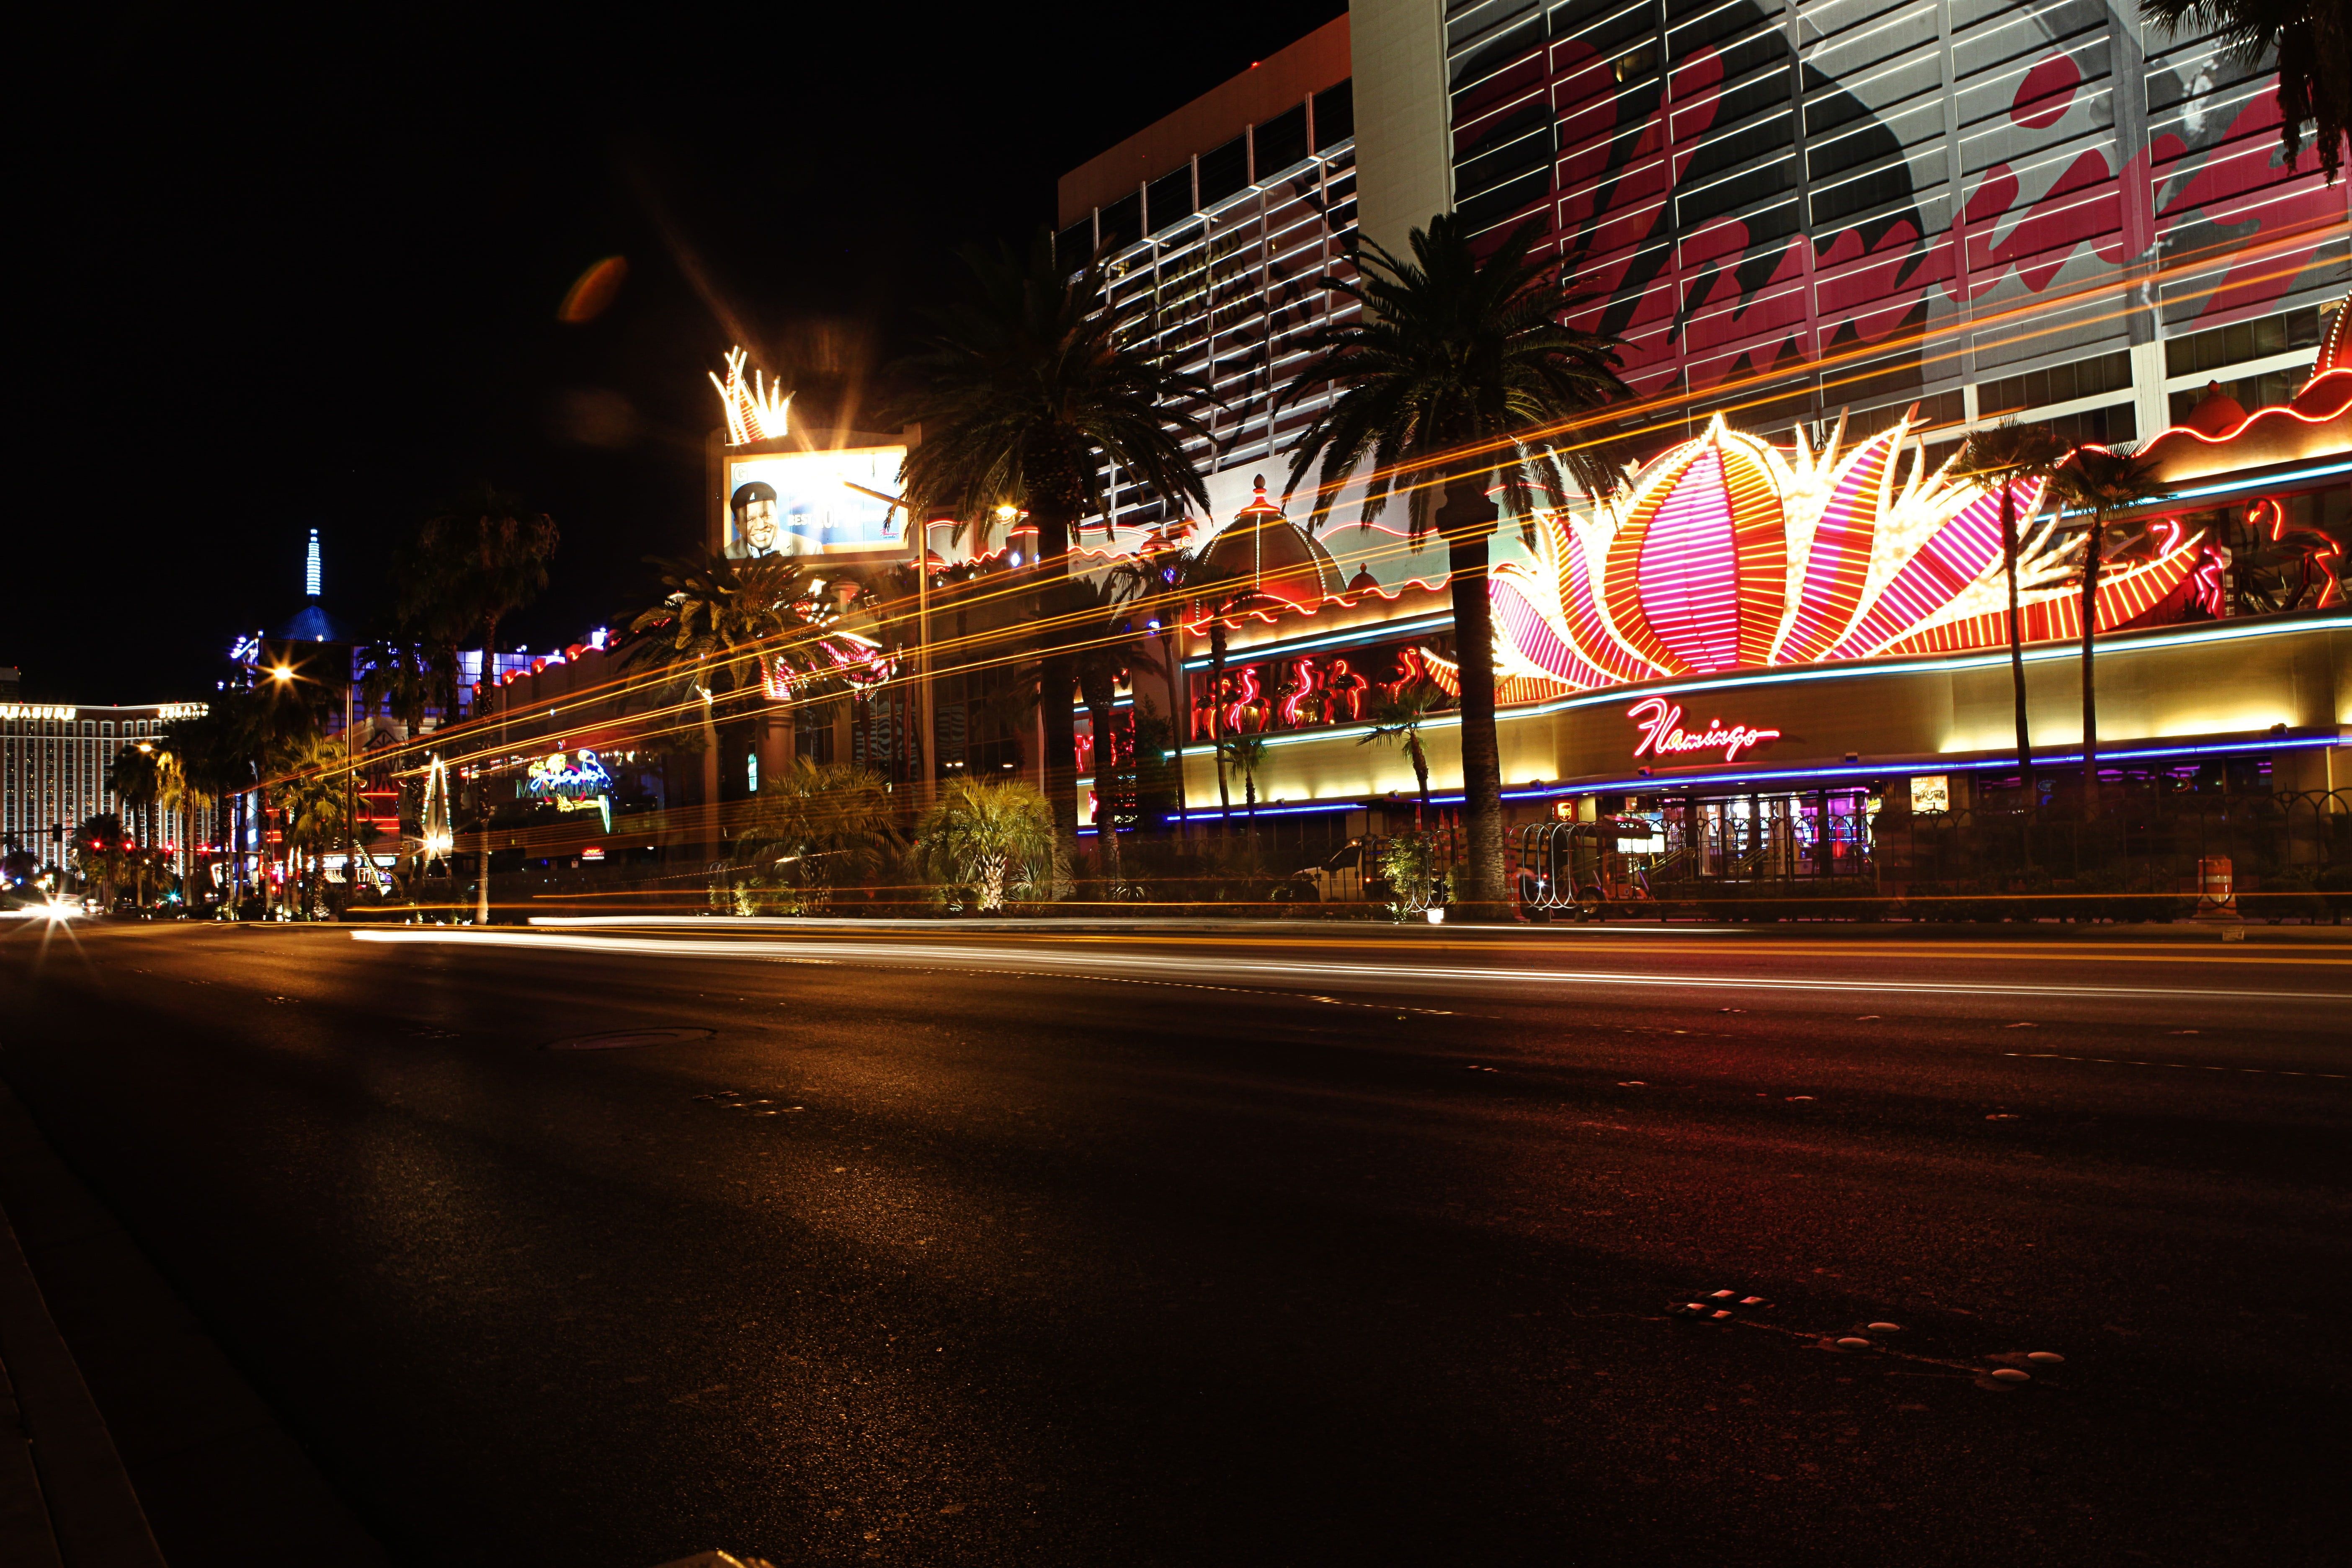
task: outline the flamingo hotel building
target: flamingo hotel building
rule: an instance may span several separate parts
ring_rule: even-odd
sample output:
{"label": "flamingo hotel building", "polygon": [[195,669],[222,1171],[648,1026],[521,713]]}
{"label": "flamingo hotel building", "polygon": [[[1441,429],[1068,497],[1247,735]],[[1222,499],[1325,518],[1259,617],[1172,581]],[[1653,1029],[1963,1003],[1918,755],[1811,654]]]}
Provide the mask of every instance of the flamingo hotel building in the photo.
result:
{"label": "flamingo hotel building", "polygon": [[[1446,552],[1346,493],[1319,526],[1282,498],[1294,444],[1329,395],[1281,401],[1316,332],[1356,308],[1322,282],[1449,211],[1484,245],[1523,231],[1580,299],[1572,323],[1618,339],[1631,398],[1568,439],[1605,439],[1633,465],[1621,489],[1502,525],[1492,568],[1506,804],[1517,823],[1645,815],[1711,877],[1780,844],[1795,868],[1866,868],[1881,818],[2021,805],[2000,516],[2019,516],[2027,717],[2042,790],[2080,764],[2084,524],[2021,480],[2004,496],[1952,471],[1966,433],[2011,417],[2151,457],[2165,493],[2106,521],[2095,630],[2100,766],[2131,788],[2302,798],[2329,816],[2352,810],[2352,626],[2346,546],[2352,539],[2352,180],[2326,184],[2315,149],[2282,150],[2274,74],[2237,70],[2208,37],[2153,37],[2127,3],[1969,4],[1965,0],[1358,1],[1348,13],[1062,177],[1055,253],[1073,271],[1100,255],[1119,335],[1216,389],[1192,455],[1207,479],[1207,514],[1185,517],[1115,469],[1081,559],[1202,551],[1248,585],[1221,621],[1166,628],[1178,672],[1121,698],[1172,717],[1182,746],[1182,821],[1144,821],[1133,795],[1105,795],[1137,829],[1196,831],[1223,810],[1213,738],[1257,736],[1260,828],[1290,858],[1412,822],[1416,781],[1401,748],[1367,742],[1382,696],[1434,685],[1441,699],[1423,730],[1441,812],[1461,798]],[[933,644],[976,647],[1008,630],[994,573],[1019,568],[1023,537],[916,543],[894,510],[896,437],[860,437],[796,479],[778,389],[744,382],[740,354],[719,384],[729,426],[712,437],[709,521],[715,547],[904,561],[922,548]],[[779,681],[759,747],[661,798],[739,802],[793,752],[874,763],[898,787],[1039,765],[1036,737],[1012,733],[982,668],[943,656],[924,682],[913,632],[893,620],[841,640],[862,677],[856,719],[810,731]],[[604,668],[575,647],[500,707],[527,714]],[[1098,739],[1080,714],[1079,769],[1132,755],[1131,722]]]}
{"label": "flamingo hotel building", "polygon": [[[1488,245],[1523,227],[1583,300],[1573,323],[1619,338],[1633,400],[1600,436],[1639,464],[1620,490],[1501,528],[1493,572],[1506,803],[1520,821],[1643,810],[1726,846],[1769,820],[1863,858],[1876,812],[1987,805],[2019,784],[1998,494],[1948,466],[1968,430],[2011,417],[2151,457],[2167,494],[2108,521],[2095,637],[2102,770],[2163,786],[2305,792],[2352,809],[2352,614],[2345,604],[2352,521],[2351,181],[2326,184],[2308,139],[2293,160],[2280,147],[2274,75],[2235,70],[2209,38],[2151,37],[2131,5],[1837,0],[1789,3],[1360,0],[1345,16],[1061,179],[1059,252],[1072,267],[1100,250],[1123,336],[1210,382],[1222,401],[1193,456],[1210,476],[1210,517],[1180,521],[1113,473],[1112,546],[1141,550],[1173,530],[1251,582],[1255,596],[1225,617],[1223,669],[1212,670],[1207,625],[1185,628],[1185,790],[1193,820],[1218,811],[1213,733],[1262,735],[1261,816],[1296,822],[1304,847],[1384,828],[1414,791],[1403,754],[1364,740],[1377,698],[1417,679],[1450,688],[1454,648],[1443,543],[1407,538],[1399,506],[1367,524],[1351,493],[1318,529],[1281,497],[1292,442],[1323,404],[1276,405],[1314,330],[1353,308],[1318,279],[1349,275],[1361,243],[1407,254],[1409,230],[1448,210]],[[2081,571],[2087,527],[2018,483],[2028,718],[2044,787],[2082,756]],[[1442,710],[1425,728],[1437,795],[1460,799],[1454,718]]]}

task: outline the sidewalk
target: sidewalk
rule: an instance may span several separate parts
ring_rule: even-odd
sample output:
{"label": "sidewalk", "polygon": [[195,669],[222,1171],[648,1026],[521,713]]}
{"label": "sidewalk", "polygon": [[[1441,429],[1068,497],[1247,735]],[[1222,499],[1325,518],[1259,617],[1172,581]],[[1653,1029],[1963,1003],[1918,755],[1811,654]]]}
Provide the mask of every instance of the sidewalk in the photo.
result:
{"label": "sidewalk", "polygon": [[47,1568],[256,1568],[277,1563],[366,1567],[388,1561],[125,1231],[50,1148],[11,1089],[0,1082],[0,1372],[15,1396],[0,1412],[0,1563]]}

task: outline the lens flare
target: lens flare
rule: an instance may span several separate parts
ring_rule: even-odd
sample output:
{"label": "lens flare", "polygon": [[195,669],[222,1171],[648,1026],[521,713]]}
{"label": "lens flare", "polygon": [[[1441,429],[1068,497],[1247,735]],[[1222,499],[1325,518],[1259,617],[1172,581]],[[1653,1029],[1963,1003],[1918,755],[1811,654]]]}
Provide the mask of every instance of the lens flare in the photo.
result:
{"label": "lens flare", "polygon": [[628,264],[625,256],[615,255],[603,258],[583,270],[571,287],[557,311],[557,320],[569,324],[584,324],[599,316],[613,304],[628,272]]}

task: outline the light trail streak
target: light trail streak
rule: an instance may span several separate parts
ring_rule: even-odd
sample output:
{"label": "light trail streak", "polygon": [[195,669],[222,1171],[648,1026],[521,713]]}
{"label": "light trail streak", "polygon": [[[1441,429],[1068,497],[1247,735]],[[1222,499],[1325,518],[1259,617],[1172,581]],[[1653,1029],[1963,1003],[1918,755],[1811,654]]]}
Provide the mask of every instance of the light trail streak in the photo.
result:
{"label": "light trail streak", "polygon": [[[1674,927],[1495,928],[1466,940],[1281,932],[1282,945],[1333,952],[1377,951],[1430,954],[1503,954],[1544,947],[1618,953],[1707,958],[1727,954],[1781,959],[1854,956],[1873,950],[1870,944],[1851,939],[1759,938],[1750,927],[1685,925]],[[2237,945],[2152,951],[2146,942],[1977,940],[1946,941],[1905,942],[1905,961],[1996,958],[2043,962],[2160,963],[2228,965],[2352,967],[2352,950],[2314,952]],[[961,925],[961,931],[987,931],[992,937],[1127,947],[1238,947],[1263,952],[1270,942],[1262,921],[1234,921],[1218,927],[1161,932],[1144,929],[1102,929],[1102,921],[1076,918],[1058,931],[1047,919]],[[801,916],[724,916],[727,930],[935,934],[941,924],[937,919],[863,918],[852,924]],[[712,915],[639,914],[528,917],[530,927],[623,930],[710,930]]]}
{"label": "light trail streak", "polygon": [[[2000,310],[1975,312],[1805,362],[1805,374],[1822,377],[1823,392],[1872,374],[1887,353],[1916,347],[1930,361],[1958,355],[1966,340],[2000,325],[2025,325],[2013,341],[2080,331],[2086,324],[2120,319],[2143,308],[2135,302],[2147,278],[2135,273],[2038,297]],[[524,724],[543,736],[561,729],[560,715],[676,683],[680,668],[667,664],[616,672],[614,679],[572,693],[547,710],[489,713],[316,772],[339,774],[439,749],[451,767],[499,765],[514,752],[514,742],[492,739],[492,731]],[[1402,460],[1366,478],[1401,479],[1394,495],[1444,483],[1450,468],[1461,460],[1591,431],[1601,433],[1575,447],[1620,441],[1670,429],[1679,413],[1724,388],[1682,389],[1606,406],[1573,419],[1515,433],[1511,437]],[[2227,240],[2196,252],[2175,252],[2153,276],[2158,280],[2200,273],[2226,258],[2240,268],[2242,284],[2297,275],[2306,264],[2297,258],[2311,243],[2346,229],[2344,219],[2283,230],[2250,246]],[[1071,612],[930,643],[934,676],[1001,668],[1034,658],[1040,635],[1092,618],[1091,612]],[[611,719],[631,742],[648,742],[698,727],[704,717],[698,698]],[[812,627],[751,641],[702,667],[705,672],[734,668],[826,636]],[[960,596],[964,609],[1036,592],[1048,578],[1016,571],[998,585]],[[756,682],[720,694],[713,710],[755,703],[778,713],[833,696],[767,700]],[[1200,597],[1173,591],[1140,595],[1129,603],[1137,615],[1180,612]],[[878,602],[868,610],[880,628],[902,627],[914,618],[913,595]],[[1759,378],[1753,399],[1731,405],[1709,404],[1710,411],[1738,412],[1786,395],[1788,377]],[[1351,551],[1369,560],[1423,554],[1425,541],[1403,541]],[[910,686],[919,678],[910,671],[877,683],[877,688]],[[1250,614],[1202,618],[1194,630],[1214,617],[1238,628]],[[1001,649],[1003,654],[957,662],[955,654]],[[2102,301],[2105,313],[2083,316],[2074,308]],[[463,752],[450,744],[461,735],[475,744]],[[1069,644],[1074,650],[1115,637]],[[590,723],[593,716],[580,710],[577,723]],[[1827,374],[1852,366],[1851,376]]]}
{"label": "light trail streak", "polygon": [[1076,949],[1034,946],[1009,952],[995,947],[831,941],[705,941],[531,931],[422,929],[353,931],[354,942],[418,943],[674,958],[765,961],[815,957],[861,961],[895,967],[941,968],[1086,976],[1206,976],[1229,982],[1244,977],[1328,990],[1337,980],[1378,984],[1510,986],[1518,988],[1618,987],[1650,991],[1700,990],[1852,994],[2100,1000],[2194,999],[2341,1004],[2352,1001],[2352,992],[2260,991],[2239,988],[2036,984],[1713,974],[1676,974],[1591,971],[1577,972],[1449,966],[1423,970],[1389,963],[1297,963],[1224,953],[1181,956],[1109,948]]}

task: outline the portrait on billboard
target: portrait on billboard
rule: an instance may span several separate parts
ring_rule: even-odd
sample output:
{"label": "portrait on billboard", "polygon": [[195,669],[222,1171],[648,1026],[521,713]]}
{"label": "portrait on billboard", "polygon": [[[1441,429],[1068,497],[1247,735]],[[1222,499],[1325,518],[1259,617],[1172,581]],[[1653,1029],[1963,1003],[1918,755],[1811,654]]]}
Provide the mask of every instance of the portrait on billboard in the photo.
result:
{"label": "portrait on billboard", "polygon": [[726,553],[737,559],[770,555],[874,560],[898,556],[905,549],[905,515],[885,498],[898,493],[904,447],[890,446],[835,451],[730,454],[726,459]]}

